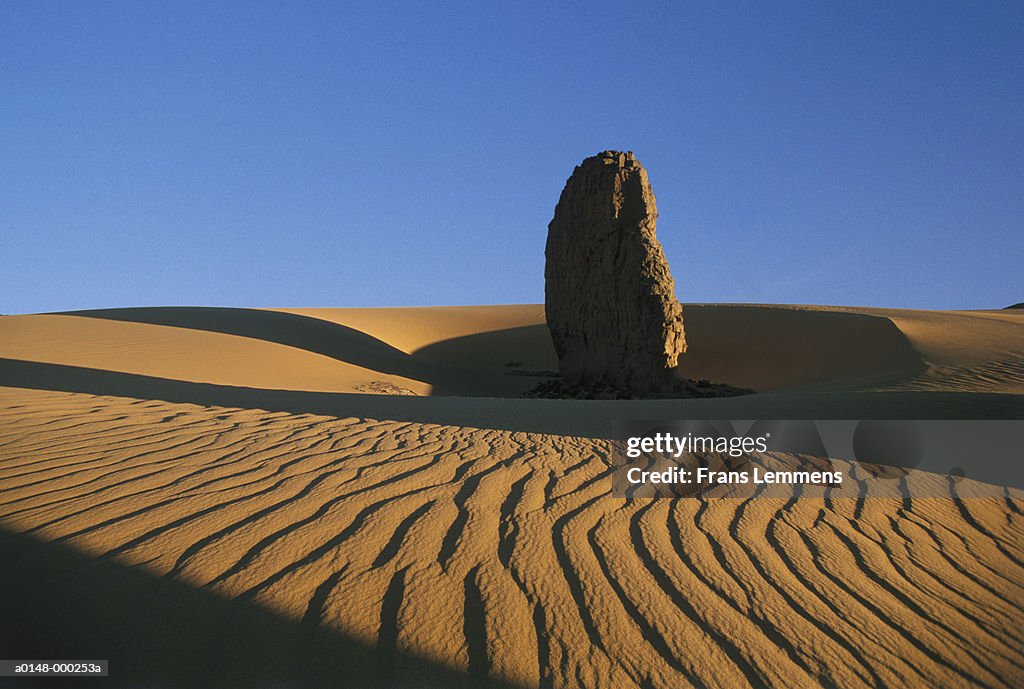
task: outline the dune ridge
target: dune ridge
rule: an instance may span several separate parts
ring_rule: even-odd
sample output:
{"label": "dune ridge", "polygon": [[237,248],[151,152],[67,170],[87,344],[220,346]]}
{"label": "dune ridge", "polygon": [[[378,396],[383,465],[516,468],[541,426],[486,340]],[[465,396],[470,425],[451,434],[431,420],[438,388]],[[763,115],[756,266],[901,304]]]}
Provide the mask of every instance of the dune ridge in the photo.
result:
{"label": "dune ridge", "polygon": [[[395,385],[420,395],[516,397],[537,383],[530,375],[558,369],[540,304],[486,307],[433,307],[378,309],[252,309],[209,307],[166,307],[115,309],[3,317],[0,321],[0,358],[83,367],[186,381],[270,389],[352,393]],[[835,393],[875,390],[1021,394],[1024,388],[1024,318],[1014,311],[936,312],[895,309],[769,305],[689,304],[685,306],[692,343],[679,369],[684,376],[751,388],[762,393],[824,391]]]}

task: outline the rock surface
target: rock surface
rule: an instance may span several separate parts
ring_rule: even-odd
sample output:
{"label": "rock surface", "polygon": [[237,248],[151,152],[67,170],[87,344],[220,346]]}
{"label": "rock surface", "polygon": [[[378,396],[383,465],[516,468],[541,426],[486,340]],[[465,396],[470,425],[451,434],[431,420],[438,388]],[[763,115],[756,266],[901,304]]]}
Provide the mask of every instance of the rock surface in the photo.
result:
{"label": "rock surface", "polygon": [[674,283],[661,246],[656,237],[657,207],[647,174],[632,152],[606,151],[584,160],[568,179],[548,228],[545,275],[545,306],[547,322],[559,360],[560,375],[567,385],[607,385],[626,391],[652,392],[674,390],[680,382],[674,371],[680,355],[686,351],[681,305],[675,296]]}

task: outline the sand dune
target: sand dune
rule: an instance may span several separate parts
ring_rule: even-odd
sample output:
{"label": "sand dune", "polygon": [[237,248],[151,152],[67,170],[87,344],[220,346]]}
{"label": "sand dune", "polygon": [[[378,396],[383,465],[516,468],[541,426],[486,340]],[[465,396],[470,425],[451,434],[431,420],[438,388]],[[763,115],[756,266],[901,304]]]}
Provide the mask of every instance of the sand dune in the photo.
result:
{"label": "sand dune", "polygon": [[[760,394],[731,399],[610,402],[507,399],[538,380],[519,372],[555,367],[538,308],[244,310],[142,309],[0,318],[0,604],[7,613],[0,640],[19,657],[111,658],[110,686],[185,687],[377,686],[610,687],[1016,687],[1024,683],[1024,492],[988,486],[988,499],[966,498],[974,481],[939,478],[947,498],[859,500],[793,495],[788,498],[623,500],[610,496],[610,444],[601,434],[615,418],[792,418],[829,411],[942,417],[942,413],[1021,418],[1023,319],[1019,314],[709,305],[687,307],[688,335],[695,345],[685,373],[759,388]],[[393,383],[422,397],[354,394],[373,380]]]}
{"label": "sand dune", "polygon": [[[0,358],[65,365],[195,382],[270,389],[333,392],[360,392],[372,382],[388,383],[421,395],[516,397],[538,382],[530,373],[556,370],[557,364],[539,305],[373,309],[253,309],[182,307],[119,309],[3,317],[0,321]],[[759,392],[909,390],[970,393],[989,392],[1020,394],[1024,389],[1024,317],[1014,311],[947,312],[831,307],[690,304],[686,308],[686,322],[691,346],[680,369],[685,376],[752,388]]]}

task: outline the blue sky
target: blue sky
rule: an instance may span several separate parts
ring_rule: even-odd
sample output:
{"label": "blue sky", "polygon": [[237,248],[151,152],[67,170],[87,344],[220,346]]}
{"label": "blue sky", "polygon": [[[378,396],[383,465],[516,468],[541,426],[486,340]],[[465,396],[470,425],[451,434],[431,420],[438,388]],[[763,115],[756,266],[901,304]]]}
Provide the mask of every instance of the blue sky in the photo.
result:
{"label": "blue sky", "polygon": [[545,231],[562,186],[580,159],[609,148],[633,150],[648,170],[660,208],[659,232],[682,300],[966,308],[1003,307],[1024,297],[1024,3],[601,3],[5,3],[0,19],[0,313],[134,305],[365,306],[542,302]]}

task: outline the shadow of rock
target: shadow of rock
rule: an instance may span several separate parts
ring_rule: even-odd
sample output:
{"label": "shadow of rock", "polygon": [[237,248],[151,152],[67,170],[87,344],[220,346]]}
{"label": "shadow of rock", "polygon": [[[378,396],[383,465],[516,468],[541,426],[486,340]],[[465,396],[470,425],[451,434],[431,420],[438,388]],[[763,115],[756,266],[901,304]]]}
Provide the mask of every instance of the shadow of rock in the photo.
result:
{"label": "shadow of rock", "polygon": [[[723,306],[688,304],[685,308],[689,348],[676,370],[681,378],[764,392],[779,389],[812,389],[829,386],[840,380],[856,380],[858,385],[866,387],[916,375],[926,369],[920,354],[892,321],[883,317],[838,311],[821,311],[736,305]],[[414,357],[440,365],[459,366],[514,375],[516,371],[556,371],[559,363],[546,325],[540,324],[464,336],[438,342],[414,351]]]}
{"label": "shadow of rock", "polygon": [[515,371],[558,370],[558,361],[546,324],[538,324],[468,335],[444,340],[421,348],[413,353],[416,358],[440,364],[486,369],[515,375]]}
{"label": "shadow of rock", "polygon": [[735,305],[723,306],[694,304],[684,306],[689,350],[680,359],[679,372],[684,378],[703,379],[761,391],[827,385],[839,380],[856,379],[863,386],[915,375],[926,370],[921,356],[900,329],[888,318],[854,313]]}

